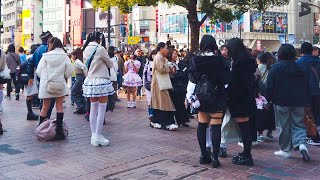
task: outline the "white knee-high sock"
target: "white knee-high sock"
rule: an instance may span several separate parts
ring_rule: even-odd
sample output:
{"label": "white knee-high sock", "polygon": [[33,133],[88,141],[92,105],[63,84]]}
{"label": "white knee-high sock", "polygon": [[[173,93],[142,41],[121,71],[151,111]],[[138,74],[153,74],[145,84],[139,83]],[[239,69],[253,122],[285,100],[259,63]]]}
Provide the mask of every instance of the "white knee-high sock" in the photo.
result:
{"label": "white knee-high sock", "polygon": [[3,99],[3,90],[0,90],[0,105],[2,105]]}
{"label": "white knee-high sock", "polygon": [[102,134],[102,130],[105,117],[106,110],[107,104],[108,103],[99,103],[98,112],[97,120],[96,133],[97,135],[101,135]]}
{"label": "white knee-high sock", "polygon": [[210,126],[209,126],[206,131],[206,147],[212,147],[211,132]]}
{"label": "white knee-high sock", "polygon": [[90,116],[89,117],[91,130],[92,134],[95,133],[96,133],[96,126],[98,113],[99,103],[97,102],[91,102],[90,112]]}

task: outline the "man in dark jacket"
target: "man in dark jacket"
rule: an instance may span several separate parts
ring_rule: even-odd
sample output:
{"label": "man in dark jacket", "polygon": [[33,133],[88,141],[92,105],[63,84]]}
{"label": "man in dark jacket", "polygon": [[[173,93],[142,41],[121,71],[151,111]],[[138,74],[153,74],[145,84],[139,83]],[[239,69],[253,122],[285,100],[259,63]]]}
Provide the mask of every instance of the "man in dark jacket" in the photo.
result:
{"label": "man in dark jacket", "polygon": [[303,67],[306,73],[308,82],[309,82],[309,88],[311,95],[311,108],[314,116],[315,122],[317,126],[320,126],[320,85],[319,81],[320,63],[319,57],[314,56],[312,55],[313,49],[313,47],[311,43],[306,42],[301,45],[301,51],[303,55],[300,59],[297,60],[297,63]]}
{"label": "man in dark jacket", "polygon": [[296,54],[294,47],[288,44],[284,44],[279,48],[278,55],[279,61],[271,67],[267,79],[267,96],[272,102],[274,104],[274,108],[276,120],[280,126],[279,143],[281,150],[274,153],[277,156],[285,158],[290,158],[292,149],[299,149],[304,161],[310,161],[310,157],[305,144],[306,142],[306,130],[303,122],[304,114],[304,108],[309,106],[310,93],[308,84],[306,81],[306,76],[304,70],[298,63],[294,62]]}
{"label": "man in dark jacket", "polygon": [[[42,57],[42,55],[48,51],[48,40],[52,37],[53,37],[51,33],[48,30],[47,32],[43,32],[40,36],[41,41],[42,39],[42,44],[37,48],[33,55],[32,59],[29,61],[28,62],[28,71],[29,81],[29,85],[31,85],[36,82],[33,82],[35,73],[34,73]],[[55,98],[51,99],[51,104],[46,118],[50,118],[52,111],[53,108],[55,103]],[[40,118],[41,119],[40,122],[41,124],[42,119]]]}

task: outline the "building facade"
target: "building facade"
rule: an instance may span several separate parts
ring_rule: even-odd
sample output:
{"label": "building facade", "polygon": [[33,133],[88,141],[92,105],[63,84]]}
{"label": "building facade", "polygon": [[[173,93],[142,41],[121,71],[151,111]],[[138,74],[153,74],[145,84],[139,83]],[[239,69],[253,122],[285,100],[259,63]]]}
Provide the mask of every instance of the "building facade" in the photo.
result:
{"label": "building facade", "polygon": [[53,35],[53,36],[57,37],[61,40],[63,40],[65,36],[66,32],[66,0],[43,0],[43,6],[42,13],[43,17],[42,20],[42,28],[43,32],[50,31]]}
{"label": "building facade", "polygon": [[[230,39],[234,37],[241,38],[246,46],[253,49],[275,51],[277,50],[281,43],[286,42],[298,47],[300,46],[301,42],[307,41],[313,43],[314,35],[314,16],[318,9],[316,8],[310,8],[312,9],[311,13],[303,17],[299,17],[299,12],[301,12],[301,8],[299,5],[300,0],[291,0],[288,5],[280,7],[274,7],[269,9],[265,12],[260,12],[252,10],[246,13],[239,19],[229,23],[220,22],[212,24],[210,19],[207,19],[200,28],[200,38],[206,34],[212,34],[216,39],[219,46],[223,45]],[[159,30],[158,35],[160,41],[166,42],[169,38],[174,45],[179,46],[188,45],[190,41],[187,12],[184,8],[177,6],[169,7],[167,4],[159,3]],[[319,1],[315,0],[311,2],[307,0],[301,0],[303,1],[317,5]],[[199,21],[205,15],[198,13]]]}
{"label": "building facade", "polygon": [[3,49],[7,48],[9,44],[13,44],[16,46],[21,46],[22,30],[22,4],[23,6],[22,0],[3,0],[1,1],[2,5],[2,10],[3,30],[4,31],[1,37],[1,44]]}

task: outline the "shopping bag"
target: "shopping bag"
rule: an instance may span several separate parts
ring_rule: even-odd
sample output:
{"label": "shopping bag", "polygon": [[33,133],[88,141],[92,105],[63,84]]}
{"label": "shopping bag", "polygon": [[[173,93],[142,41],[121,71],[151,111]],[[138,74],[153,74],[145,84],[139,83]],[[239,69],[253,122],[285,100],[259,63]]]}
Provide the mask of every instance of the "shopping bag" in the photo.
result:
{"label": "shopping bag", "polygon": [[229,109],[227,109],[223,120],[221,131],[221,143],[231,143],[240,142],[241,140],[241,133],[239,128],[237,122],[235,122],[235,120],[231,118],[231,115]]}

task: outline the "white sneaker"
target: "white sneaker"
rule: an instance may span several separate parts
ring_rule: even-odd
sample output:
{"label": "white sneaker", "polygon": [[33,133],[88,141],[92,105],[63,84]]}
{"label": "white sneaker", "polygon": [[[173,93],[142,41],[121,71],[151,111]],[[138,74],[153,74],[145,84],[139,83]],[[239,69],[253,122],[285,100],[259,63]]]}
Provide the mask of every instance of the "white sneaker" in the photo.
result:
{"label": "white sneaker", "polygon": [[258,134],[257,139],[258,142],[264,142],[265,138],[262,134]]}
{"label": "white sneaker", "polygon": [[151,123],[153,122],[150,123],[152,127],[157,129],[161,129],[162,126],[161,125],[157,123]]}
{"label": "white sneaker", "polygon": [[312,139],[308,139],[307,142],[309,145],[320,146],[320,141],[313,141]]}
{"label": "white sneaker", "polygon": [[291,152],[287,152],[280,150],[275,152],[274,151],[274,155],[280,157],[290,159],[291,157]]}
{"label": "white sneaker", "polygon": [[102,146],[106,146],[109,145],[109,140],[105,138],[103,137],[105,136],[99,135],[97,134],[94,139],[92,143],[92,145],[96,147],[100,145]]}
{"label": "white sneaker", "polygon": [[136,102],[132,102],[131,104],[131,108],[136,108]]}
{"label": "white sneaker", "polygon": [[173,124],[166,126],[166,129],[170,131],[176,130],[178,127],[177,125]]}
{"label": "white sneaker", "polygon": [[133,102],[129,101],[127,107],[127,108],[131,108],[132,107],[132,103]]}
{"label": "white sneaker", "polygon": [[243,143],[242,142],[238,142],[238,144],[240,147],[244,147]]}
{"label": "white sneaker", "polygon": [[309,162],[311,158],[310,157],[309,152],[308,154],[308,150],[304,144],[300,144],[299,147],[299,148],[303,161],[308,162]]}

